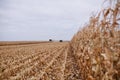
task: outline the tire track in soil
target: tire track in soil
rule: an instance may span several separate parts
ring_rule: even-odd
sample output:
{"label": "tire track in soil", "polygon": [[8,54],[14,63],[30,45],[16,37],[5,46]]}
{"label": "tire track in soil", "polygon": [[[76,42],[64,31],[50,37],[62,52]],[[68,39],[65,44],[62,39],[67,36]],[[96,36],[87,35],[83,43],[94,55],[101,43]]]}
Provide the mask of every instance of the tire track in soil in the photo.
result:
{"label": "tire track in soil", "polygon": [[71,52],[70,54],[68,50],[68,56],[67,57],[65,69],[64,74],[64,80],[82,80],[80,76],[79,67],[75,58],[73,54]]}

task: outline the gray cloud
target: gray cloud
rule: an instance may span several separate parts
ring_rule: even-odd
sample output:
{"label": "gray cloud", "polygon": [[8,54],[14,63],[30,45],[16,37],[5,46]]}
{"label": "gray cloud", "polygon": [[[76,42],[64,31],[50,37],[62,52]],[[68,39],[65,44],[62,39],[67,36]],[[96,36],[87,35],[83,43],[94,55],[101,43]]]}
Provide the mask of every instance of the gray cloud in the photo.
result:
{"label": "gray cloud", "polygon": [[89,0],[33,0],[1,0],[0,3],[0,40],[47,40],[50,38],[57,39],[55,40],[61,39],[66,40],[70,40],[74,34],[78,31],[79,27],[88,21],[89,17],[93,11],[99,11],[101,7],[103,0],[97,0],[93,1]]}

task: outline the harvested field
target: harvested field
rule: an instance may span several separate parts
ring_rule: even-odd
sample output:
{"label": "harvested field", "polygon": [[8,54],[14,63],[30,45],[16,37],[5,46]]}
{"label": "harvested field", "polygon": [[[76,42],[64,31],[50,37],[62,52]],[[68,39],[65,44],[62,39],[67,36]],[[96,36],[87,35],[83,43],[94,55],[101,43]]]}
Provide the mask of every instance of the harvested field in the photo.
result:
{"label": "harvested field", "polygon": [[0,41],[0,46],[4,46],[15,45],[24,45],[33,44],[44,43],[48,43],[48,41]]}
{"label": "harvested field", "polygon": [[[69,55],[67,51],[68,49],[68,42],[55,42],[49,43],[48,41],[48,43],[30,44],[20,45],[16,44],[18,45],[0,46],[0,80],[69,80],[71,78],[73,80],[73,78],[77,79],[79,78],[75,76],[76,74],[74,70],[76,70],[74,57],[70,54]],[[70,70],[69,70],[72,65],[74,67]],[[11,44],[10,42],[9,44]],[[72,77],[69,77],[70,76]]]}

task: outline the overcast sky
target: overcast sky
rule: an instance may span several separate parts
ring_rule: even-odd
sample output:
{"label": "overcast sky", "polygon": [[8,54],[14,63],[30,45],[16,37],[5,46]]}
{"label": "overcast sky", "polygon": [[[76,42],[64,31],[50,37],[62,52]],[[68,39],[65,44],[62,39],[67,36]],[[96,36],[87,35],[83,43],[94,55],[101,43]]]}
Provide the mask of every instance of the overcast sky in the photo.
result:
{"label": "overcast sky", "polygon": [[87,22],[92,12],[96,12],[100,11],[101,7],[102,4],[104,0],[0,0],[0,41],[4,41],[26,40],[47,40],[51,38],[51,39],[58,40],[60,39],[65,40],[70,40],[74,34],[78,31],[79,28]]}

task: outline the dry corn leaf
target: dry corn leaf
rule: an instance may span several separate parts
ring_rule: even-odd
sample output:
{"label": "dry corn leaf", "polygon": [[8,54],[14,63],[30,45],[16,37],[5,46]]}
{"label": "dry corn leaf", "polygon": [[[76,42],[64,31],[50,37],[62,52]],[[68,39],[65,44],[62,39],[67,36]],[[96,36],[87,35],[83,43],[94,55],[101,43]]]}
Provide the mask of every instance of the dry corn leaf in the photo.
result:
{"label": "dry corn leaf", "polygon": [[108,56],[104,53],[101,54],[101,56],[105,59],[103,60],[108,60]]}

